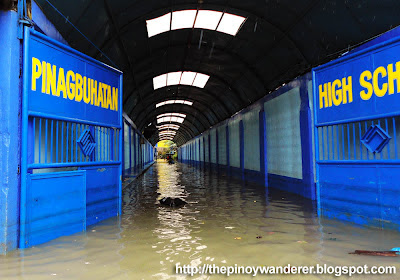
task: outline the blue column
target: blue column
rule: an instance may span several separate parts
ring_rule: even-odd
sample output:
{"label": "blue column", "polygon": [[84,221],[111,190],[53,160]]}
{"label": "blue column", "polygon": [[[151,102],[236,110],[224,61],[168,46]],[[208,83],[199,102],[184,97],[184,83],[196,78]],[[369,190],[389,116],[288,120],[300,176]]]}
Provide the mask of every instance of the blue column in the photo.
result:
{"label": "blue column", "polygon": [[211,166],[211,135],[209,132],[208,137],[208,166]]}
{"label": "blue column", "polygon": [[0,55],[2,63],[0,65],[0,89],[1,95],[0,110],[1,114],[0,131],[2,138],[0,142],[0,204],[0,254],[16,249],[18,244],[19,226],[19,204],[20,198],[19,194],[20,182],[19,168],[20,160],[20,136],[19,129],[20,118],[19,113],[21,97],[19,72],[20,70],[20,42],[17,38],[17,28],[18,16],[16,11],[0,11],[0,32],[1,36]]}
{"label": "blue column", "polygon": [[218,129],[215,129],[216,133],[216,160],[217,172],[219,168],[219,142],[218,133]]}
{"label": "blue column", "polygon": [[230,144],[229,139],[229,126],[227,122],[226,127],[226,162],[228,174],[230,171],[230,147],[229,142]]}
{"label": "blue column", "polygon": [[240,167],[241,171],[242,179],[244,179],[244,127],[243,120],[240,120],[239,125],[239,129],[240,147]]}
{"label": "blue column", "polygon": [[201,140],[199,137],[198,146],[198,163],[201,164],[201,160],[200,153],[201,149],[199,148],[201,147],[200,144]]}
{"label": "blue column", "polygon": [[205,154],[206,156],[205,147],[205,141],[206,141],[204,136],[202,137],[203,141],[203,167],[205,167],[206,161]]}
{"label": "blue column", "polygon": [[263,177],[264,183],[265,186],[268,187],[268,176],[267,155],[267,148],[266,127],[266,118],[264,108],[262,108],[262,109],[259,113],[259,129],[260,157],[260,171]]}
{"label": "blue column", "polygon": [[300,111],[300,130],[302,153],[302,174],[304,186],[303,195],[313,200],[317,199],[316,198],[316,192],[314,180],[313,167],[313,162],[312,131],[313,127],[311,115],[311,110],[309,104],[308,86],[307,84],[308,78],[303,78],[301,82],[300,91],[301,104]]}
{"label": "blue column", "polygon": [[132,159],[131,161],[132,155],[131,157],[132,153],[132,149],[131,147],[132,143],[131,140],[132,142],[131,135],[131,128],[129,124],[128,124],[129,140],[129,173],[133,172],[132,171]]}
{"label": "blue column", "polygon": [[137,170],[137,150],[136,148],[137,144],[135,140],[136,138],[136,131],[134,131],[133,147],[134,153],[134,171],[136,174]]}

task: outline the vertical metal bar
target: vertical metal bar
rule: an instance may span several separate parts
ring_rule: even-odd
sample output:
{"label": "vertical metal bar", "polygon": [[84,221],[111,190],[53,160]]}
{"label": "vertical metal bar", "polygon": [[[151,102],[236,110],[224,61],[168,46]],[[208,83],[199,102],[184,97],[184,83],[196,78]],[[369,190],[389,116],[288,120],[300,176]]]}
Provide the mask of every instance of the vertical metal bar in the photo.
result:
{"label": "vertical metal bar", "polygon": [[55,158],[55,162],[59,163],[58,162],[58,144],[59,140],[58,136],[59,124],[57,119],[56,124],[56,142],[55,140],[56,144]]}
{"label": "vertical metal bar", "polygon": [[98,136],[100,145],[99,154],[99,159],[97,160],[102,161],[102,157],[103,147],[102,138],[101,127],[98,127]]}
{"label": "vertical metal bar", "polygon": [[61,150],[61,162],[64,162],[64,123],[62,120],[61,125],[61,148],[60,146]]}
{"label": "vertical metal bar", "polygon": [[[389,135],[388,119],[389,118],[385,118],[386,131]],[[390,153],[390,143],[388,143],[387,148],[388,159],[389,159],[391,158]]]}
{"label": "vertical metal bar", "polygon": [[[374,161],[376,158],[376,153],[374,151],[373,155]],[[374,125],[374,121],[372,121],[372,125]]]}
{"label": "vertical metal bar", "polygon": [[75,161],[78,162],[79,162],[78,157],[78,144],[77,146],[78,137],[79,133],[78,135],[79,124],[77,122],[75,125],[75,139],[74,143],[75,149]]}
{"label": "vertical metal bar", "polygon": [[34,146],[33,144],[34,150],[34,162],[36,163],[35,159],[36,145],[36,119],[34,116],[33,121],[33,136]]}
{"label": "vertical metal bar", "polygon": [[345,124],[341,124],[342,136],[342,159],[345,160],[345,141],[344,132],[344,128]]}
{"label": "vertical metal bar", "polygon": [[[378,124],[381,128],[381,123],[379,118],[378,120]],[[382,159],[382,153],[379,153],[379,159]]]}
{"label": "vertical metal bar", "polygon": [[42,135],[41,130],[42,118],[37,119],[39,120],[39,151],[38,158],[38,162],[41,163],[41,140],[42,136],[41,138]]}
{"label": "vertical metal bar", "polygon": [[324,133],[324,128],[326,127],[321,127],[321,131],[322,147],[322,160],[325,160],[325,148]]}
{"label": "vertical metal bar", "polygon": [[359,141],[360,149],[360,158],[362,161],[363,157],[363,144],[361,142],[362,137],[361,122],[357,123],[359,124],[359,137],[360,143]]}
{"label": "vertical metal bar", "polygon": [[329,126],[326,126],[327,138],[326,136],[327,140],[327,160],[330,160],[330,151],[329,138],[330,140],[329,133]]}
{"label": "vertical metal bar", "polygon": [[66,162],[69,162],[69,122],[67,122],[66,129]]}
{"label": "vertical metal bar", "polygon": [[74,123],[71,123],[71,162],[74,162]]}
{"label": "vertical metal bar", "polygon": [[[386,132],[388,135],[389,133],[389,127],[387,119],[389,118],[385,118]],[[389,144],[385,146],[388,147],[388,159],[390,159],[390,143],[387,143]]]}
{"label": "vertical metal bar", "polygon": [[340,160],[340,146],[339,131],[339,124],[337,124],[336,127],[336,136],[337,146],[336,144],[337,152],[337,160]]}
{"label": "vertical metal bar", "polygon": [[398,159],[397,143],[396,127],[395,117],[392,117],[393,129],[393,137],[395,153],[395,159]]}
{"label": "vertical metal bar", "polygon": [[71,160],[69,161],[73,162],[73,137],[74,139],[73,134],[74,136],[73,131],[73,129],[74,123],[71,123],[71,135],[70,140],[71,144],[70,149],[70,158]]}
{"label": "vertical metal bar", "polygon": [[[366,121],[364,122],[365,126],[364,124],[365,129],[365,133],[368,129],[368,121]],[[367,147],[366,149],[366,155],[368,161],[369,159],[369,151]]]}
{"label": "vertical metal bar", "polygon": [[46,119],[45,122],[45,163],[47,163],[47,156],[48,144],[47,146],[48,142],[48,119]]}
{"label": "vertical metal bar", "polygon": [[347,144],[348,150],[348,160],[352,159],[351,158],[351,151],[350,136],[350,124],[348,124],[350,123],[346,124],[347,128],[347,142],[348,146]]}
{"label": "vertical metal bar", "polygon": [[332,160],[335,160],[335,146],[334,142],[335,144],[334,137],[334,125],[332,125],[331,128],[331,138],[332,154]]}
{"label": "vertical metal bar", "polygon": [[53,125],[54,121],[52,120],[51,120],[51,137],[50,152],[50,161],[51,163],[55,162],[53,160]]}
{"label": "vertical metal bar", "polygon": [[358,159],[357,158],[356,153],[356,139],[355,128],[355,124],[353,121],[353,150],[354,154],[353,157],[354,155],[354,160]]}
{"label": "vertical metal bar", "polygon": [[110,161],[111,160],[112,150],[111,150],[113,145],[112,140],[112,131],[111,133],[112,129],[110,128],[108,128],[108,144],[109,142],[108,149],[108,161]]}

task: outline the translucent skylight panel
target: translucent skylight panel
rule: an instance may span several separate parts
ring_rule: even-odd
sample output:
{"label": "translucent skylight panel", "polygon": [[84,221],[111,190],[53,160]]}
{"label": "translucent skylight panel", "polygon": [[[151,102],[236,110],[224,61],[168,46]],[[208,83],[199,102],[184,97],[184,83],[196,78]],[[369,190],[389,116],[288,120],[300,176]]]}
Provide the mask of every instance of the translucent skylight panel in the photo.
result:
{"label": "translucent skylight panel", "polygon": [[181,77],[182,73],[183,72],[171,72],[167,74],[167,86],[176,85],[178,85],[180,82]]}
{"label": "translucent skylight panel", "polygon": [[180,84],[185,85],[189,85],[190,87],[193,83],[194,79],[196,75],[196,72],[183,71],[181,79]]}
{"label": "translucent skylight panel", "polygon": [[216,29],[223,13],[218,11],[204,10],[199,10],[197,16],[194,28],[201,28],[205,29],[214,30]]}
{"label": "translucent skylight panel", "polygon": [[159,88],[165,87],[167,84],[167,76],[168,75],[164,74],[153,78],[153,85],[155,90]]}
{"label": "translucent skylight panel", "polygon": [[177,132],[174,133],[166,131],[164,132],[160,132],[159,135],[175,135],[176,133]]}
{"label": "translucent skylight panel", "polygon": [[165,105],[165,102],[161,102],[156,104],[156,108],[160,107],[161,106]]}
{"label": "translucent skylight panel", "polygon": [[225,13],[222,18],[218,26],[217,31],[229,34],[235,36],[239,30],[246,18],[239,16],[227,13]]}
{"label": "translucent skylight panel", "polygon": [[193,102],[185,100],[166,100],[168,101],[161,102],[156,104],[156,108],[166,105],[173,104],[182,104],[191,106],[193,103]]}
{"label": "translucent skylight panel", "polygon": [[206,84],[210,76],[208,75],[203,74],[199,73],[197,73],[197,74],[194,81],[193,86],[194,86],[201,88],[205,88],[204,87]]}
{"label": "translucent skylight panel", "polygon": [[178,125],[173,124],[170,124],[166,125],[162,125],[158,127],[159,130],[166,129],[172,129],[177,130],[181,127]]}
{"label": "translucent skylight panel", "polygon": [[172,22],[171,29],[174,30],[186,28],[192,28],[194,24],[194,22],[196,15],[196,10],[184,10],[180,11],[176,11],[172,13]]}
{"label": "translucent skylight panel", "polygon": [[157,123],[168,122],[174,122],[183,123],[184,119],[185,118],[177,117],[162,117],[157,119]]}
{"label": "translucent skylight panel", "polygon": [[[205,74],[193,72],[184,72],[178,71],[180,72],[173,72],[161,75],[153,78],[153,82],[155,90],[162,87],[181,84],[184,85],[194,86],[198,87],[203,88],[207,82],[210,76]],[[158,105],[161,106],[163,105]]]}
{"label": "translucent skylight panel", "polygon": [[165,114],[161,114],[156,117],[159,118],[169,116],[176,116],[185,118],[186,116],[185,114],[177,113],[163,113]]}
{"label": "translucent skylight panel", "polygon": [[147,30],[148,34],[148,38],[164,32],[170,31],[171,13],[168,13],[164,15],[150,20],[146,20]]}

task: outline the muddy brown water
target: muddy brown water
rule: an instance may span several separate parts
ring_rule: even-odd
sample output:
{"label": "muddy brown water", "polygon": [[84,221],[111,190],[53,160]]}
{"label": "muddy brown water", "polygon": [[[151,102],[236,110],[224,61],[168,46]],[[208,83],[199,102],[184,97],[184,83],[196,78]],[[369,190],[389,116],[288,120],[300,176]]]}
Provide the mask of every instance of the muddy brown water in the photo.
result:
{"label": "muddy brown water", "polygon": [[[349,255],[348,253],[357,249],[370,250],[385,250],[400,246],[400,232],[360,227],[332,220],[319,219],[315,205],[311,201],[292,194],[270,188],[268,194],[263,187],[185,164],[170,165],[162,161],[155,164],[142,176],[123,191],[123,216],[109,219],[88,228],[87,232],[66,236],[27,250],[18,250],[0,257],[0,279],[184,279],[228,279],[222,275],[197,275],[192,277],[175,274],[175,264],[199,266],[212,263],[219,266],[238,265],[248,266],[265,265],[307,265],[326,264],[331,266],[342,265],[395,265],[399,271],[399,258],[378,257]],[[240,275],[227,278],[230,279],[339,279],[329,275],[263,275],[255,277]],[[185,207],[174,209],[160,206],[156,200],[163,196],[179,197],[189,202]],[[400,279],[400,276],[384,276],[361,275],[353,278],[362,279]]]}

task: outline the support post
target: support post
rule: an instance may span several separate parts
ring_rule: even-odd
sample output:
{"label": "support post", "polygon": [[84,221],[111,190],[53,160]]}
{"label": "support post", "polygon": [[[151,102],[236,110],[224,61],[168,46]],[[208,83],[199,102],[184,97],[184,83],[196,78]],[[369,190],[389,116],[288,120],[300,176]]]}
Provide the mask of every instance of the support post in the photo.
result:
{"label": "support post", "polygon": [[4,254],[8,251],[16,249],[18,245],[19,228],[20,174],[20,149],[21,141],[19,128],[21,120],[20,115],[21,101],[20,80],[19,76],[20,70],[20,42],[18,39],[18,14],[14,11],[0,11],[0,33],[2,44],[0,44],[0,56],[2,59],[0,66],[0,90],[1,94],[0,111],[2,115],[0,125],[0,134],[3,138],[0,142],[0,155],[1,153],[0,165],[0,254]]}
{"label": "support post", "polygon": [[240,148],[240,166],[242,179],[244,179],[244,125],[243,120],[240,120],[239,125],[239,130]]}
{"label": "support post", "polygon": [[268,187],[268,177],[267,148],[266,127],[266,120],[264,108],[262,108],[262,109],[259,113],[259,133],[260,153],[260,171],[262,174],[263,179],[265,188],[266,187]]}
{"label": "support post", "polygon": [[227,122],[226,127],[226,162],[228,174],[230,174],[230,146],[229,142],[230,144],[229,138],[230,134],[229,136],[229,125]]}
{"label": "support post", "polygon": [[307,197],[313,200],[317,199],[316,198],[316,192],[314,180],[313,158],[312,135],[313,123],[312,125],[311,110],[309,104],[309,99],[308,90],[307,79],[303,78],[301,82],[300,91],[301,104],[300,111],[300,130],[302,153],[302,175],[305,188],[303,192],[303,196]]}

